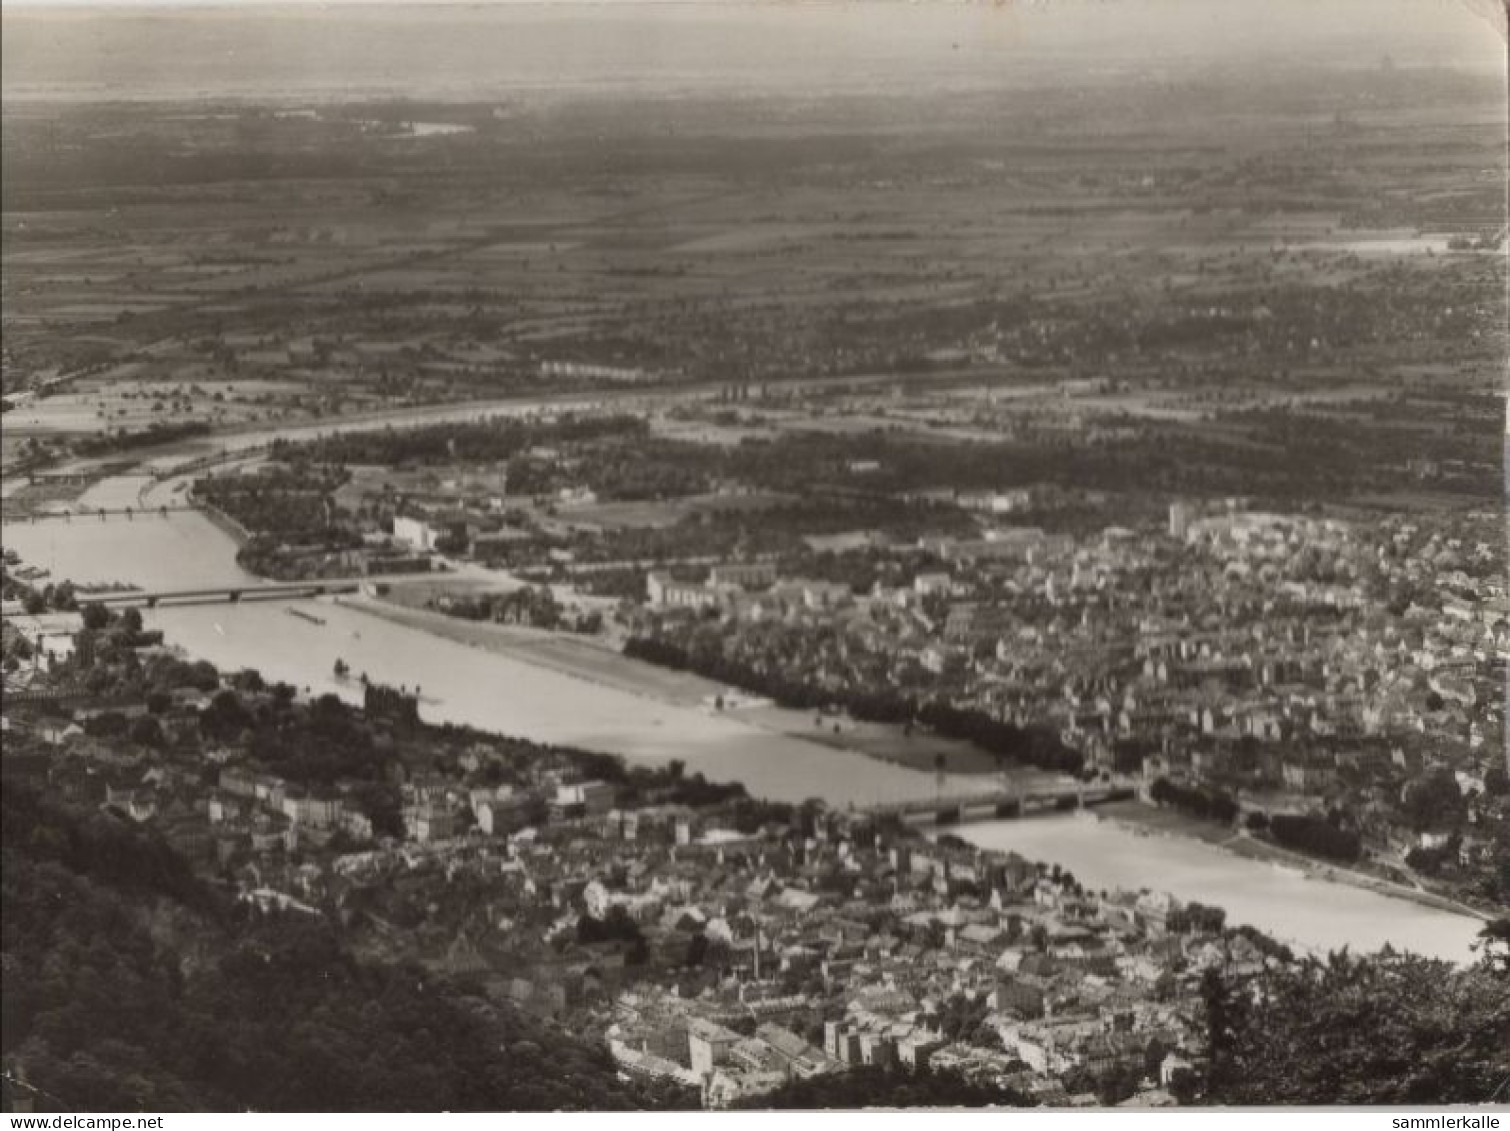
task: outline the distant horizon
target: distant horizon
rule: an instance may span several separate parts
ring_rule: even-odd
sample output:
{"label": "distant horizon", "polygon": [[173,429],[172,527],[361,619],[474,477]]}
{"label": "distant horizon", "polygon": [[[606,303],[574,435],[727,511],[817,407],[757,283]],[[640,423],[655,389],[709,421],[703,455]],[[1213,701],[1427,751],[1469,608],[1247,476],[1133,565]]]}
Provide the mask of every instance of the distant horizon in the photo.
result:
{"label": "distant horizon", "polygon": [[492,97],[514,89],[664,89],[675,92],[736,90],[800,94],[875,89],[891,92],[1006,89],[1046,82],[1071,88],[1106,70],[1147,70],[1156,77],[1283,65],[1445,67],[1486,75],[1505,75],[1505,47],[1472,0],[1273,0],[1255,6],[1234,0],[1056,0],[1052,3],[969,3],[950,0],[487,0],[483,2],[338,0],[244,4],[227,0],[29,0],[3,4],[3,89],[9,94],[156,98],[229,96],[287,98],[345,90],[402,92],[418,97]]}

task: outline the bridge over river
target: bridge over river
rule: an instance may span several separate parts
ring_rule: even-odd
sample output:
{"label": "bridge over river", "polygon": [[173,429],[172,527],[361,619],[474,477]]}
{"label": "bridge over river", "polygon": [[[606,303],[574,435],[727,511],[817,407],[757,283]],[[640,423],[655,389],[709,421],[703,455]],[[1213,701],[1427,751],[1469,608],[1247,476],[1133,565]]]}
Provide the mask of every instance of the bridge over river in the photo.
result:
{"label": "bridge over river", "polygon": [[54,511],[20,512],[15,513],[9,512],[0,513],[0,524],[22,523],[30,524],[51,522],[71,523],[76,519],[80,521],[93,520],[102,522],[109,519],[133,521],[137,518],[166,518],[171,514],[192,511],[198,508],[185,504],[172,504],[148,508],[114,507],[84,507]]}
{"label": "bridge over river", "polygon": [[870,813],[880,816],[897,816],[911,824],[951,825],[973,820],[992,820],[1022,816],[1038,812],[1066,811],[1136,797],[1136,790],[1129,786],[1106,783],[1067,783],[1024,788],[1000,787],[878,804],[867,808]]}
{"label": "bridge over river", "polygon": [[76,601],[80,607],[95,605],[122,607],[130,606],[189,605],[264,600],[305,598],[329,594],[356,593],[364,585],[372,582],[367,578],[346,578],[342,579],[313,579],[306,581],[254,583],[187,589],[139,590],[117,590],[77,594]]}

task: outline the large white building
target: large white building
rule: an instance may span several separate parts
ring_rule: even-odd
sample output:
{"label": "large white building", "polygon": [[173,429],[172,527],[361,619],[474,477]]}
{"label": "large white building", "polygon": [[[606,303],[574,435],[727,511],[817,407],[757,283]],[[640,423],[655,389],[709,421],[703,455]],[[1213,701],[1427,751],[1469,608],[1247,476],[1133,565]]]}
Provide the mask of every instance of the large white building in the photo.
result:
{"label": "large white building", "polygon": [[424,520],[396,515],[393,525],[393,535],[394,539],[420,551],[426,552],[434,550],[438,532]]}
{"label": "large white building", "polygon": [[663,573],[653,572],[647,576],[647,597],[653,605],[664,607],[706,608],[716,605],[720,599],[722,590],[701,583],[678,581]]}

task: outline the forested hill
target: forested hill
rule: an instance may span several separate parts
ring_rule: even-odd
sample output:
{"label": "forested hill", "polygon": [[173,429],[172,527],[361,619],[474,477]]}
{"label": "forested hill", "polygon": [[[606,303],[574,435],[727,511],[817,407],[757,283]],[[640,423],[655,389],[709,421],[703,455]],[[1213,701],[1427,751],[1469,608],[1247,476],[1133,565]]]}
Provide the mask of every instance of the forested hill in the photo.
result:
{"label": "forested hill", "polygon": [[690,1097],[652,1092],[620,1081],[605,1047],[590,1045],[442,983],[416,968],[358,963],[324,922],[308,915],[260,916],[229,902],[197,880],[185,862],[143,829],[104,814],[72,812],[9,780],[0,791],[3,841],[3,1048],[8,1095],[29,1094],[41,1110],[610,1110],[686,1104]]}

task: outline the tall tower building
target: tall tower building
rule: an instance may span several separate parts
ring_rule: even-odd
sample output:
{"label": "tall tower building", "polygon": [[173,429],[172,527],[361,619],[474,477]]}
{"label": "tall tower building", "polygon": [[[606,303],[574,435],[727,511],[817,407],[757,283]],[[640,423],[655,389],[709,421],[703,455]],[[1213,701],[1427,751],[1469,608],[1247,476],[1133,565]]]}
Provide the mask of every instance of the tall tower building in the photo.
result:
{"label": "tall tower building", "polygon": [[1191,517],[1191,511],[1189,505],[1182,501],[1176,501],[1169,506],[1168,530],[1170,537],[1182,540],[1186,537]]}

